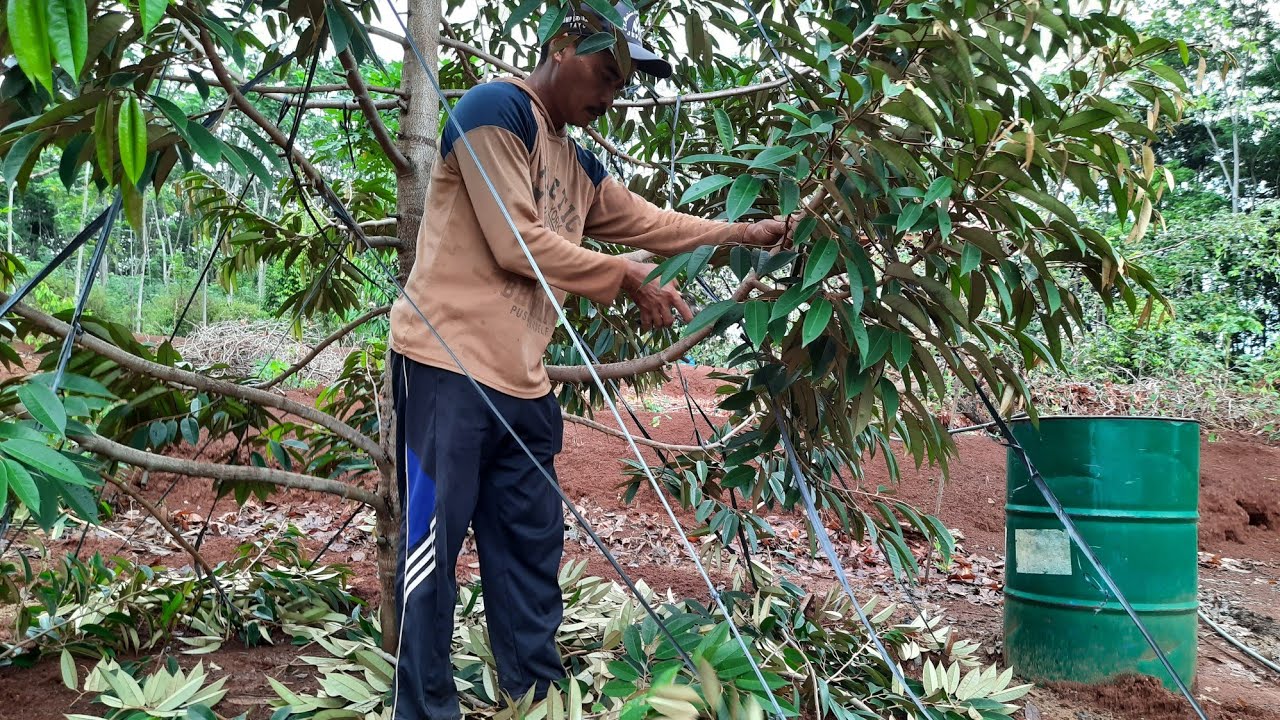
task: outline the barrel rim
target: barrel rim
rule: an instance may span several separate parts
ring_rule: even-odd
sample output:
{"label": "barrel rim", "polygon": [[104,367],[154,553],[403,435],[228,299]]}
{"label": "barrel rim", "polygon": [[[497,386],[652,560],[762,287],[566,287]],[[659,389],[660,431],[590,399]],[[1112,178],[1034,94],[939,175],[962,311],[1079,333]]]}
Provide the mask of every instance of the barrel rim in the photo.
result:
{"label": "barrel rim", "polygon": [[[1063,420],[1141,420],[1192,423],[1200,425],[1200,421],[1193,418],[1166,416],[1105,415],[1043,415],[1038,417],[1038,421]],[[1030,423],[1031,419],[1024,416],[1006,421],[1011,424]]]}

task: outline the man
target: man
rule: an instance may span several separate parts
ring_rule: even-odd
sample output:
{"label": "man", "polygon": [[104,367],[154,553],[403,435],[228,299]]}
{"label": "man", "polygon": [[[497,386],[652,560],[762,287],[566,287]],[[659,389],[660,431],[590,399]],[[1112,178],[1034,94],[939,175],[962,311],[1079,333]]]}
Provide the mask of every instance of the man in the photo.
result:
{"label": "man", "polygon": [[[580,247],[584,236],[672,256],[708,244],[778,245],[786,231],[777,219],[735,225],[659,210],[607,175],[600,162],[565,134],[566,125],[587,126],[607,112],[629,79],[611,50],[578,55],[576,44],[583,38],[611,25],[585,7],[566,19],[560,35],[544,48],[538,66],[526,81],[506,78],[475,87],[459,100],[441,138],[412,271],[405,290],[548,472],[561,449],[563,426],[542,360],[558,317],[502,212],[504,206],[561,303],[568,292],[609,304],[624,290],[639,307],[645,327],[667,327],[674,323],[673,308],[687,323],[693,315],[675,286],[644,282],[654,266]],[[390,314],[398,477],[402,509],[398,575],[402,616],[395,717],[406,720],[460,718],[450,655],[456,597],[455,564],[469,524],[475,529],[490,640],[503,692],[520,699],[532,688],[539,699],[565,673],[554,641],[563,610],[557,578],[563,547],[563,514],[555,490],[490,410],[411,305],[401,297]],[[640,71],[664,79],[672,68],[628,34],[619,33],[628,45],[630,63]],[[484,174],[501,196],[502,206],[494,198]]]}

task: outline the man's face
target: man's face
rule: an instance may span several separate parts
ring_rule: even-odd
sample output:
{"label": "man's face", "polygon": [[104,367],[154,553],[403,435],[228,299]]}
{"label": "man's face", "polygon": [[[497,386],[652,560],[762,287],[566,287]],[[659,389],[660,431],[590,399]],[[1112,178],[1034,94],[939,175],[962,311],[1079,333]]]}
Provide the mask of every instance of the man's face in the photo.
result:
{"label": "man's face", "polygon": [[615,100],[627,82],[612,52],[606,50],[579,56],[573,46],[564,49],[556,79],[556,91],[561,101],[561,112],[565,123],[582,127],[589,126],[611,109]]}

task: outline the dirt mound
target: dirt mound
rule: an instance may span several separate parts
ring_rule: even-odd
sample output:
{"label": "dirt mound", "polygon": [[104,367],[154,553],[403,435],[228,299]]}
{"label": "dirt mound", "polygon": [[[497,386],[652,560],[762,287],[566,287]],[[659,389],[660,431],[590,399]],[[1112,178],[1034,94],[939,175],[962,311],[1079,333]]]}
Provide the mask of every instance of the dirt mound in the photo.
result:
{"label": "dirt mound", "polygon": [[1201,499],[1199,533],[1202,549],[1229,555],[1241,553],[1243,546],[1263,546],[1273,558],[1280,553],[1280,448],[1252,441],[1243,436],[1233,436],[1202,444],[1201,463]]}

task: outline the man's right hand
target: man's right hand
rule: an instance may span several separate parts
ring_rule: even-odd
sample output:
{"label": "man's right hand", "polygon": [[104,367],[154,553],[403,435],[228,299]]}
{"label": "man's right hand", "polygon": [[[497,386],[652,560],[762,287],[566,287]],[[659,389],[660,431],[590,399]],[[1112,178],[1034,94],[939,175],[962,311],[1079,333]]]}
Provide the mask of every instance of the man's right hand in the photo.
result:
{"label": "man's right hand", "polygon": [[645,329],[671,327],[674,322],[673,308],[678,312],[685,323],[692,322],[694,315],[674,281],[660,287],[657,280],[646,283],[645,280],[656,267],[654,264],[629,261],[623,280],[622,287],[631,297],[641,311],[641,326]]}

